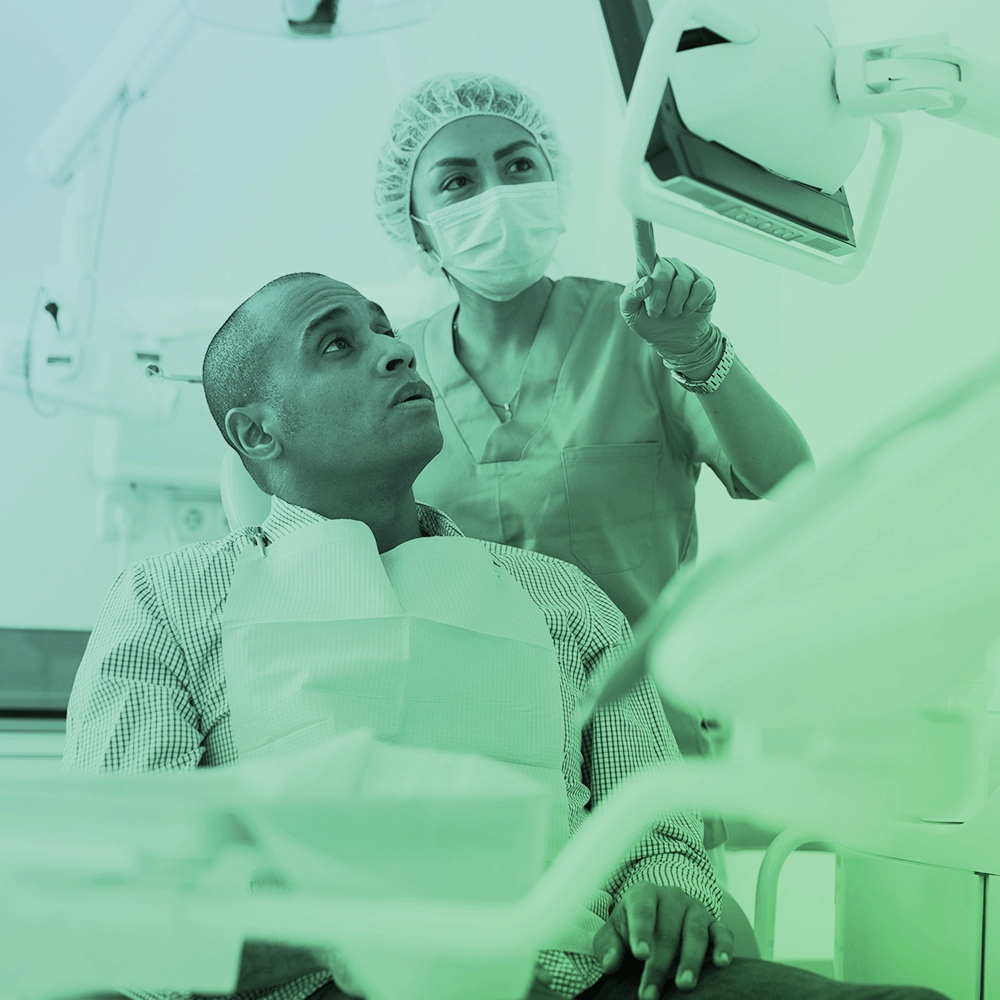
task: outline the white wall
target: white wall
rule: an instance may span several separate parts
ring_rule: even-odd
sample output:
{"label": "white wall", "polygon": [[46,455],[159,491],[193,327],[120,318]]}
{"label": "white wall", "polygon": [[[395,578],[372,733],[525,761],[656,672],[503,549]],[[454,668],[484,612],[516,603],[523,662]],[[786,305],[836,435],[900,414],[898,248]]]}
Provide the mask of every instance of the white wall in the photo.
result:
{"label": "white wall", "polygon": [[[152,91],[124,120],[102,262],[100,301],[105,318],[118,300],[150,296],[218,296],[234,305],[272,276],[298,269],[323,271],[368,291],[399,280],[405,273],[373,219],[370,194],[374,157],[395,99],[416,81],[444,69],[482,69],[506,74],[542,95],[572,160],[575,196],[558,263],[563,271],[626,280],[633,274],[629,219],[610,193],[610,179],[621,104],[595,0],[510,0],[505,4],[444,0],[435,20],[387,35],[295,44],[202,28]],[[863,277],[845,287],[827,286],[660,229],[660,252],[685,258],[712,276],[719,289],[718,321],[732,337],[742,358],[799,422],[822,463],[894,411],[997,351],[990,294],[998,261],[1000,142],[923,116],[906,117],[903,160],[876,250]],[[37,416],[22,397],[0,392],[0,422],[7,436],[0,510],[7,536],[0,558],[0,624],[89,626],[117,570],[121,552],[95,533],[97,487],[89,470],[94,418],[67,410],[51,421]],[[130,7],[126,1],[85,6],[56,0],[42,8],[23,3],[0,39],[0,73],[18,111],[0,153],[0,324],[25,324],[40,274],[54,253],[61,217],[61,194],[30,178],[22,157]],[[831,0],[843,43],[950,29],[955,42],[985,54],[1000,54],[1000,17],[990,0],[941,5],[927,0],[892,0],[873,9],[865,0]],[[702,553],[714,551],[755,516],[752,504],[731,504],[709,475],[702,486]],[[169,533],[153,530],[129,552],[133,559],[170,544]]]}

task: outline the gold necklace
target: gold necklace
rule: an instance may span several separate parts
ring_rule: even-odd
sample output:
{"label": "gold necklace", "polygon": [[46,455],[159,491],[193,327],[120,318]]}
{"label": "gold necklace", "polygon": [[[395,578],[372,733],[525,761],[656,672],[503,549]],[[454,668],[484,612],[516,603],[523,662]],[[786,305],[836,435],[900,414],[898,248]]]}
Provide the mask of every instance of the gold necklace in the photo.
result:
{"label": "gold necklace", "polygon": [[[512,408],[519,394],[519,387],[508,403],[495,403],[483,394],[490,406],[497,410],[502,410],[501,420],[505,422],[509,421],[513,417]],[[457,320],[458,312],[460,307],[456,306],[452,321],[453,345],[453,349],[458,357],[458,335]]]}

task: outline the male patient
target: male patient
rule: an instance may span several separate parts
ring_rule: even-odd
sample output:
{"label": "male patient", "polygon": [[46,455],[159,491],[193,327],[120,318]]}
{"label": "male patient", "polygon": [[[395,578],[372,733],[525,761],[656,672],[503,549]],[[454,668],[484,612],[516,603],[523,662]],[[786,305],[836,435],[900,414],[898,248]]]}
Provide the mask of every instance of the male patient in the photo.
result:
{"label": "male patient", "polygon": [[[367,724],[379,739],[497,756],[541,776],[565,840],[622,779],[653,762],[681,760],[658,698],[648,680],[596,715],[582,734],[572,728],[577,703],[592,678],[630,642],[629,625],[600,589],[575,567],[537,553],[465,538],[443,512],[415,503],[411,484],[443,444],[434,403],[416,372],[411,348],[396,338],[382,309],[351,287],[317,274],[292,274],[272,281],[240,306],[216,334],[205,355],[203,378],[208,405],[223,434],[258,484],[273,497],[271,512],[262,525],[145,560],[127,569],[115,583],[93,632],[70,699],[64,762],[68,768],[133,772],[232,764],[253,738],[235,691],[268,672],[267,642],[238,643],[232,621],[248,622],[269,566],[316,569],[309,583],[334,610],[337,657],[350,683],[333,676],[321,721],[303,708],[302,730],[320,721],[330,733]],[[693,988],[703,997],[859,998],[938,997],[933,991],[851,986],[771,963],[732,957],[733,935],[719,919],[722,896],[702,846],[701,820],[695,812],[673,811],[650,831],[591,900],[581,947],[541,951],[534,995],[642,1000]],[[311,952],[248,942],[237,988],[263,1000],[322,1000],[359,992],[347,969],[327,969]],[[379,705],[394,682],[375,649],[370,625],[386,612],[371,598],[420,615],[429,630],[423,643],[408,635],[414,666],[391,721]],[[478,642],[439,670],[453,673],[435,676],[434,642]],[[295,603],[278,626],[302,638],[302,656],[309,657],[307,629]],[[256,753],[276,751],[296,733],[287,729],[253,748]],[[384,660],[399,655],[388,638]]]}

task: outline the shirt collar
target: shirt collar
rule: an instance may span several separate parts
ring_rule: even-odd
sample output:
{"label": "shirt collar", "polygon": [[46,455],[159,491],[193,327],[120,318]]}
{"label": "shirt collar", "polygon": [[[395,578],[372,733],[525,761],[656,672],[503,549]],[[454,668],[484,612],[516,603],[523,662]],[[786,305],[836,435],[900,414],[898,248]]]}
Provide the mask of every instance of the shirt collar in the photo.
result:
{"label": "shirt collar", "polygon": [[[261,525],[262,532],[268,541],[275,541],[307,525],[327,520],[324,516],[314,511],[287,502],[276,496],[272,496],[270,512]],[[418,521],[424,534],[434,536],[453,536],[462,537],[463,534],[450,518],[441,511],[428,505],[417,503]]]}

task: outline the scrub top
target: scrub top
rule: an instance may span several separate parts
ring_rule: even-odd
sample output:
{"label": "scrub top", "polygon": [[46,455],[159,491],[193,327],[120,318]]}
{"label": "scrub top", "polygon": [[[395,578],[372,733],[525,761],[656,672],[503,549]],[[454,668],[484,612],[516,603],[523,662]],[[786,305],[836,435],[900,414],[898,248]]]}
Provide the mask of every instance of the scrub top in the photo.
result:
{"label": "scrub top", "polygon": [[455,355],[452,333],[453,305],[403,330],[400,336],[415,349],[417,369],[432,389],[444,442],[441,453],[424,469],[413,486],[416,500],[443,509],[466,535],[545,553],[577,565],[603,589],[634,626],[679,567],[696,556],[695,486],[702,463],[709,465],[734,498],[757,499],[735,475],[697,396],[678,386],[653,350],[621,318],[618,305],[621,284],[569,276],[556,282],[527,359],[511,418],[504,423]]}

